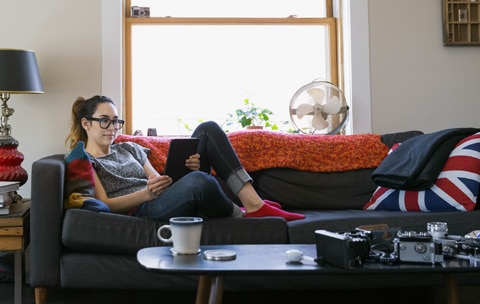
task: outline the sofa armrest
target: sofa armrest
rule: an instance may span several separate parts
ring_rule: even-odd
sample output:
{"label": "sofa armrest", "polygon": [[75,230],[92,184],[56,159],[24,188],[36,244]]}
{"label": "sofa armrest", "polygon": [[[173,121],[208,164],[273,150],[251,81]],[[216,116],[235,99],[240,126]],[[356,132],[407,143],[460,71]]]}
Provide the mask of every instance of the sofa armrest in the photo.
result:
{"label": "sofa armrest", "polygon": [[61,235],[64,212],[63,204],[64,196],[65,164],[64,159],[64,155],[58,154],[45,157],[36,161],[32,165],[31,190],[30,231],[31,235],[30,248],[30,276],[29,278],[31,287],[56,287],[60,285],[60,263],[62,251]]}

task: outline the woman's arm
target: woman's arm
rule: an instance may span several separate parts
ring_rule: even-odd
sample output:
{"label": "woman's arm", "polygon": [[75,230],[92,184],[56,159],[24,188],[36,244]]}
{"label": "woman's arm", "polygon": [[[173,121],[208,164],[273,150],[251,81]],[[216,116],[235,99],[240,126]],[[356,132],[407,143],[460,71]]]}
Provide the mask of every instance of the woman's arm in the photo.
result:
{"label": "woman's arm", "polygon": [[147,159],[143,167],[148,178],[147,182],[147,186],[148,190],[154,194],[155,194],[155,197],[159,195],[169,187],[172,183],[172,179],[169,177],[165,175],[160,175],[155,169],[148,159]]}

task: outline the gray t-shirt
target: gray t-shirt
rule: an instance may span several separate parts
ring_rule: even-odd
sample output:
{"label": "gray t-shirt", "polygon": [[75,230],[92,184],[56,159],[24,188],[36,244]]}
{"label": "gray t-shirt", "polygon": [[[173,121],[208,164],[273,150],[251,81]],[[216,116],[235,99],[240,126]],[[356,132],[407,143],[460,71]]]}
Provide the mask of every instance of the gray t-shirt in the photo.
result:
{"label": "gray t-shirt", "polygon": [[93,166],[109,198],[116,197],[132,193],[145,188],[147,183],[147,177],[143,167],[147,159],[150,149],[144,147],[132,142],[123,142],[111,145],[111,154],[101,157],[96,158],[90,155]]}

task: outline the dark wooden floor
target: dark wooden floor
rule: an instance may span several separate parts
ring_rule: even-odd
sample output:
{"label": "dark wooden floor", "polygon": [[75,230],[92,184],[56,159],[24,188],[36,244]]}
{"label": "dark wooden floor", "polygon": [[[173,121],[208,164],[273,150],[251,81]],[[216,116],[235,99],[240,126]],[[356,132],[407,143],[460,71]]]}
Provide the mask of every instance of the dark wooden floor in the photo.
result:
{"label": "dark wooden floor", "polygon": [[[223,304],[259,304],[281,302],[301,304],[325,302],[328,298],[335,299],[335,303],[387,303],[391,304],[402,303],[445,304],[445,294],[442,288],[433,288],[403,289],[364,290],[326,290],[305,293],[280,291],[276,292],[254,292],[241,293],[225,292]],[[112,304],[133,303],[137,304],[158,303],[179,304],[195,302],[195,292],[171,293],[163,293],[154,291],[120,290],[50,290],[47,299],[47,304],[70,304],[91,303]],[[460,304],[476,304],[480,302],[480,286],[459,286]],[[0,304],[14,304],[14,288],[13,283],[0,283]],[[24,285],[23,292],[23,304],[34,304],[34,290],[28,285]]]}

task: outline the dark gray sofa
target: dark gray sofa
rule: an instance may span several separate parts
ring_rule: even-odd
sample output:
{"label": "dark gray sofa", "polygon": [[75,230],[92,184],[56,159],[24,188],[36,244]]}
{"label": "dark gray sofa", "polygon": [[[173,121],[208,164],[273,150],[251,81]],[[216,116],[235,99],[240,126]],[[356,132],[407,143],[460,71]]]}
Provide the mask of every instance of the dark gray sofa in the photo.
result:
{"label": "dark gray sofa", "polygon": [[[32,168],[30,267],[29,284],[35,288],[37,304],[44,303],[47,288],[60,288],[168,290],[196,290],[197,277],[160,274],[143,269],[136,261],[136,251],[142,247],[163,246],[156,236],[156,230],[163,224],[135,217],[77,209],[64,210],[65,163],[63,154],[49,156],[35,161]],[[326,173],[301,172],[290,169],[277,168],[251,172],[255,181],[254,185],[262,197],[281,202],[286,209],[305,214],[307,219],[287,222],[281,218],[233,218],[207,219],[204,224],[201,244],[276,244],[291,243],[295,244],[314,243],[314,230],[321,229],[332,231],[350,231],[361,225],[374,224],[385,224],[405,230],[425,231],[427,221],[447,221],[450,234],[464,234],[480,227],[480,211],[462,212],[440,212],[436,213],[414,212],[366,211],[361,208],[369,200],[376,186],[369,177],[375,168],[344,172]],[[311,290],[342,287],[359,288],[411,286],[434,286],[443,284],[443,276],[431,274],[422,277],[412,276],[390,276],[385,279],[360,275],[331,277],[308,276],[300,280],[293,280],[287,276],[269,276],[251,277],[233,276],[225,279],[224,290]],[[388,146],[422,133],[417,131],[383,134],[382,141]],[[459,283],[480,284],[480,273],[459,275]],[[315,208],[321,201],[322,209]]]}

